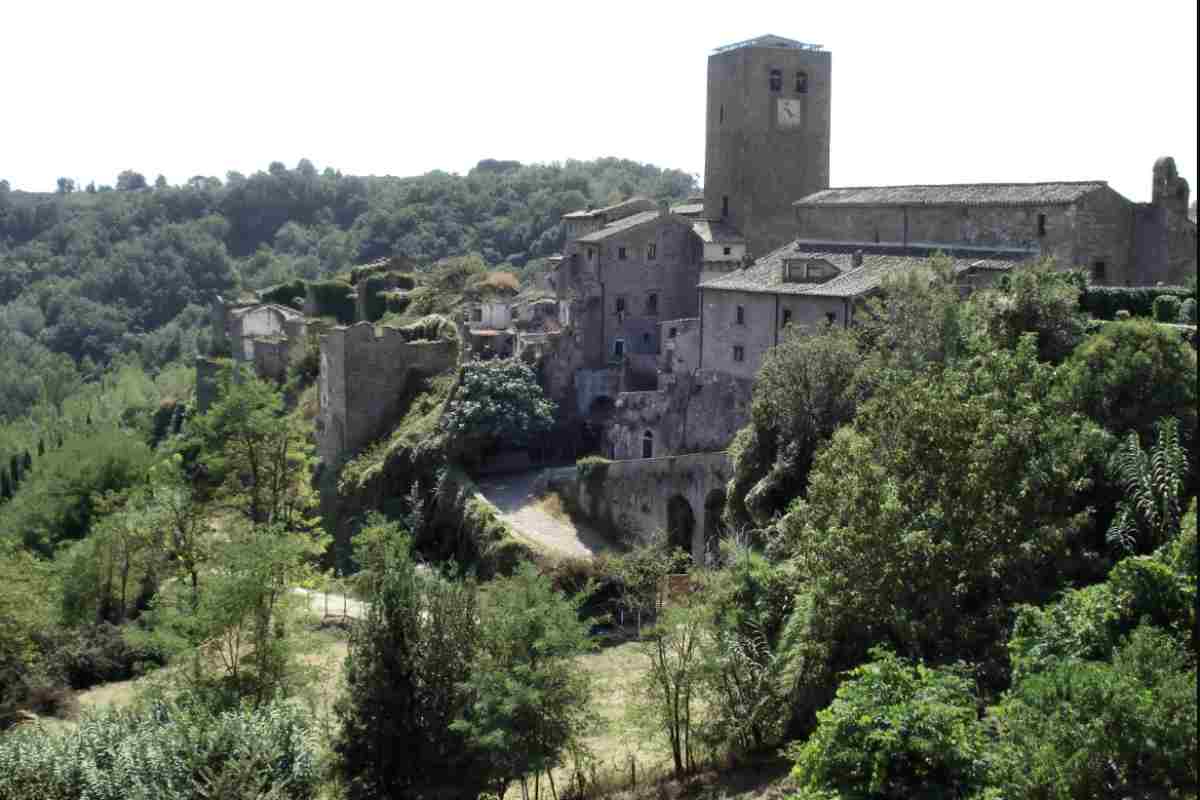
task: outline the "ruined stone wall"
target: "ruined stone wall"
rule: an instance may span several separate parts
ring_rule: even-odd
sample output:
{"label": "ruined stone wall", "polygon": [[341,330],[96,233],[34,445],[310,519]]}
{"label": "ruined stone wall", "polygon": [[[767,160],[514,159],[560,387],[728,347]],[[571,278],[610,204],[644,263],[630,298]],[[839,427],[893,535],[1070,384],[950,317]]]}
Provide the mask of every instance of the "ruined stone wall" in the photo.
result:
{"label": "ruined stone wall", "polygon": [[318,428],[318,449],[323,461],[331,464],[356,452],[386,432],[399,416],[403,399],[412,379],[418,375],[431,376],[453,367],[457,362],[458,344],[451,341],[407,342],[398,329],[383,327],[377,337],[374,324],[358,323],[349,327],[337,327],[321,338],[321,356],[319,382],[320,410]]}
{"label": "ruined stone wall", "polygon": [[262,378],[278,382],[286,381],[289,362],[289,340],[281,335],[276,337],[259,337],[247,340],[251,353],[251,360],[256,375]]}
{"label": "ruined stone wall", "polygon": [[701,342],[700,319],[696,317],[666,321],[660,324],[661,332],[662,350],[659,361],[660,382],[662,373],[689,373],[699,368],[700,346]]}
{"label": "ruined stone wall", "polygon": [[[570,503],[582,513],[610,530],[619,532],[630,541],[643,540],[658,529],[670,532],[673,539],[689,541],[694,560],[702,562],[719,519],[720,508],[724,502],[724,490],[731,474],[728,456],[722,452],[693,454],[676,457],[615,461],[603,466],[589,479],[582,480],[567,478],[557,481],[553,487],[565,495]],[[674,527],[669,514],[672,505],[678,505],[685,502],[692,522],[683,530]]]}

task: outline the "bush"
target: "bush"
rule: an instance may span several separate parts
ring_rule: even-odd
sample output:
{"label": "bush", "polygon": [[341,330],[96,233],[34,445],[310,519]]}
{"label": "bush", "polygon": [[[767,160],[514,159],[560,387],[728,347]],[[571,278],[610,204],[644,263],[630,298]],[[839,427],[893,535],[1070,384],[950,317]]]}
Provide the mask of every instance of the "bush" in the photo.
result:
{"label": "bush", "polygon": [[496,444],[512,447],[524,446],[535,436],[549,430],[553,424],[554,402],[545,399],[532,369],[516,358],[483,362],[473,362],[463,365],[460,384],[457,392],[448,403],[442,422],[444,430],[458,441],[454,442],[459,452],[477,457]]}
{"label": "bush", "polygon": [[1188,298],[1181,303],[1179,313],[1176,321],[1181,324],[1197,325],[1197,301],[1193,298]]}
{"label": "bush", "polygon": [[1153,316],[1156,321],[1168,323],[1173,323],[1177,322],[1182,304],[1180,298],[1174,295],[1160,295],[1153,300]]}
{"label": "bush", "polygon": [[356,308],[353,289],[349,283],[337,280],[326,280],[309,283],[307,287],[307,300],[313,307],[313,316],[334,316],[340,324],[346,325],[351,324],[356,320]]}
{"label": "bush", "polygon": [[818,728],[804,744],[793,751],[797,761],[792,776],[810,790],[835,790],[843,798],[893,798],[900,799],[963,797],[984,786],[986,739],[977,715],[974,688],[965,667],[931,668],[902,660],[886,650],[875,649],[872,661],[851,671],[830,706],[818,714]]}
{"label": "bush", "polygon": [[1154,303],[1159,296],[1169,296],[1177,298],[1181,301],[1194,296],[1194,291],[1183,287],[1158,286],[1154,287],[1112,287],[1090,286],[1081,294],[1079,304],[1081,309],[1099,319],[1114,320],[1119,310],[1125,310],[1135,317],[1154,317]]}
{"label": "bush", "polygon": [[[320,779],[317,749],[306,713],[295,705],[276,702],[255,710],[238,709],[215,715],[197,706],[156,704],[143,711],[109,711],[84,717],[75,730],[57,734],[32,725],[0,737],[0,796],[10,800],[209,800],[216,797],[206,787],[220,785],[227,787],[227,797],[260,797],[262,792],[277,791],[276,798],[313,798]],[[230,787],[232,774],[240,775],[237,787]]]}
{"label": "bush", "polygon": [[165,661],[164,655],[157,650],[144,645],[133,645],[126,639],[121,628],[108,623],[98,623],[60,632],[45,638],[41,643],[44,651],[49,654],[50,669],[64,680],[72,689],[83,690],[97,684],[130,679],[144,673],[147,669],[163,665]]}
{"label": "bush", "polygon": [[263,303],[272,303],[299,309],[302,308],[307,294],[307,283],[300,278],[291,282],[285,283],[263,290],[258,294]]}

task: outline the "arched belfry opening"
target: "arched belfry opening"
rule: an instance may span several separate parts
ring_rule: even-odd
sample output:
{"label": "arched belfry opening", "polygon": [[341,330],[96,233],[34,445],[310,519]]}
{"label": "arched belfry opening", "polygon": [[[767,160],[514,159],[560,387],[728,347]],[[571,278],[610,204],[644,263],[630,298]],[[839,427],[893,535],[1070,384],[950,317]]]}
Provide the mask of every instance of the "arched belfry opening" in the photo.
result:
{"label": "arched belfry opening", "polygon": [[689,502],[681,495],[676,494],[669,499],[667,509],[667,522],[668,542],[671,547],[678,547],[691,555],[692,549],[692,540],[695,527],[695,515]]}

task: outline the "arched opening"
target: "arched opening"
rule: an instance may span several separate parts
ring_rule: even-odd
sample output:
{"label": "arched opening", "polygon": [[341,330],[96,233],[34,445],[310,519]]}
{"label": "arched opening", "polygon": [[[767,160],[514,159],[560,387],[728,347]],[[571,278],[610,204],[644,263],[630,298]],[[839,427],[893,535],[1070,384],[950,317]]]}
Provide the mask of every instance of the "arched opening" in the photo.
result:
{"label": "arched opening", "polygon": [[688,554],[692,553],[692,538],[695,527],[695,520],[693,511],[686,498],[680,495],[674,495],[668,502],[667,508],[668,534],[668,542],[671,547],[678,547]]}
{"label": "arched opening", "polygon": [[724,509],[726,496],[723,488],[718,488],[709,492],[704,505],[704,544],[706,561],[711,564],[719,554],[719,544],[724,532],[724,527],[722,521],[722,514]]}
{"label": "arched opening", "polygon": [[653,458],[653,433],[648,430],[644,432],[642,439],[642,458]]}

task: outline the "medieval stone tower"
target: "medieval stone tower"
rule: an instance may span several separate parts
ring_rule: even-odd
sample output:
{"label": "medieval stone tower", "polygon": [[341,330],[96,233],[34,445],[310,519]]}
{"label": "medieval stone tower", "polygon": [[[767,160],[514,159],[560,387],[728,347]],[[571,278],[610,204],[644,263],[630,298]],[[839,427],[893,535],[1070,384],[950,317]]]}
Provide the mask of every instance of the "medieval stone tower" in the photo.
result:
{"label": "medieval stone tower", "polygon": [[708,59],[708,73],[704,217],[724,220],[742,232],[753,256],[760,256],[795,237],[795,223],[792,202],[829,186],[831,83],[831,53],[819,47],[776,36],[764,36],[717,49]]}

